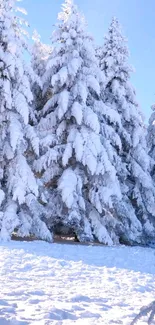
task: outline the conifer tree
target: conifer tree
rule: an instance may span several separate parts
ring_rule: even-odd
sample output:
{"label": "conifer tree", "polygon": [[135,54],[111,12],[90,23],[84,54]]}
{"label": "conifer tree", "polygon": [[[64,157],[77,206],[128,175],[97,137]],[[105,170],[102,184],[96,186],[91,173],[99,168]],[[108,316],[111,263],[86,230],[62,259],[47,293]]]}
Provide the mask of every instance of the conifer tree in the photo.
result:
{"label": "conifer tree", "polygon": [[31,56],[31,65],[34,72],[37,78],[33,83],[32,87],[33,99],[33,108],[34,114],[32,120],[33,123],[37,125],[40,120],[42,116],[42,109],[47,100],[47,99],[50,94],[49,90],[48,88],[48,93],[45,89],[46,83],[44,86],[44,91],[42,86],[43,84],[43,76],[46,70],[46,66],[48,58],[52,51],[52,50],[51,46],[42,43],[40,35],[38,34],[36,30],[35,30],[32,38],[34,42],[32,49]]}
{"label": "conifer tree", "polygon": [[51,225],[60,221],[73,229],[80,241],[97,239],[102,242],[112,244],[114,237],[110,228],[106,228],[107,213],[113,205],[113,197],[120,197],[119,185],[116,176],[115,169],[110,162],[105,147],[101,144],[100,125],[98,117],[98,106],[101,100],[100,95],[100,86],[104,81],[103,75],[100,70],[95,55],[95,51],[92,38],[87,33],[84,19],[76,7],[71,0],[66,0],[62,11],[59,15],[60,22],[53,34],[52,42],[56,44],[48,61],[47,70],[43,78],[47,88],[52,86],[52,95],[43,108],[43,112],[44,116],[41,120],[38,127],[41,138],[41,158],[35,163],[35,167],[38,172],[42,172],[42,179],[47,189],[48,213],[50,218],[49,222]]}
{"label": "conifer tree", "polygon": [[23,60],[23,50],[27,48],[21,25],[21,20],[15,15],[15,1],[9,0],[1,0],[0,3],[0,92],[0,184],[1,188],[0,193],[0,238],[8,240],[15,229],[23,236],[33,234],[39,237],[51,240],[51,236],[45,224],[41,221],[38,209],[37,199],[38,189],[36,181],[27,159],[30,146],[35,150],[37,156],[39,152],[38,141],[33,128],[29,123],[29,117],[31,108],[31,104],[33,99],[30,87],[30,75],[32,71],[29,71]]}
{"label": "conifer tree", "polygon": [[149,123],[147,131],[147,143],[149,154],[151,158],[151,174],[153,178],[153,181],[155,181],[155,105],[151,105],[153,106],[151,107],[153,112],[152,113],[149,120]]}
{"label": "conifer tree", "polygon": [[106,85],[102,92],[102,98],[105,105],[103,109],[103,114],[102,119],[108,121],[108,130],[105,134],[109,136],[109,140],[115,150],[115,155],[111,155],[111,161],[117,170],[117,174],[121,187],[123,199],[121,203],[116,201],[115,209],[118,217],[124,226],[124,231],[123,238],[130,242],[139,241],[144,241],[149,237],[154,236],[155,214],[155,191],[150,174],[150,159],[147,152],[145,127],[141,111],[136,99],[136,93],[130,82],[130,77],[132,69],[128,62],[129,54],[125,39],[118,21],[116,18],[113,18],[107,35],[105,39],[104,47],[96,51],[99,58],[101,69],[105,75]]}

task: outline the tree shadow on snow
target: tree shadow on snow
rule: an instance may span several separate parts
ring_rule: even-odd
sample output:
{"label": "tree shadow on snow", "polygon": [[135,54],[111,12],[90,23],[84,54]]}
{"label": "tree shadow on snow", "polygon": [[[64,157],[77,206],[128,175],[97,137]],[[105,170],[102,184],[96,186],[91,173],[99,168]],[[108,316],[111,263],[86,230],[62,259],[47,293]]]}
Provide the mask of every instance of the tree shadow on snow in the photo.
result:
{"label": "tree shadow on snow", "polygon": [[81,264],[88,265],[96,267],[104,267],[110,268],[125,269],[143,273],[154,274],[155,272],[155,267],[152,262],[155,258],[155,250],[151,248],[136,247],[118,246],[113,247],[103,246],[94,246],[90,244],[85,246],[81,245],[71,245],[52,243],[48,243],[43,241],[39,241],[28,242],[12,241],[8,243],[1,243],[0,247],[3,251],[9,249],[9,253],[14,255],[16,250],[16,254],[22,255],[31,254],[35,258],[34,256],[43,258],[46,257],[55,259],[60,262],[62,267],[66,267],[71,262],[81,262]]}
{"label": "tree shadow on snow", "polygon": [[24,321],[10,320],[6,320],[5,318],[1,317],[0,318],[0,325],[29,325],[29,323]]}

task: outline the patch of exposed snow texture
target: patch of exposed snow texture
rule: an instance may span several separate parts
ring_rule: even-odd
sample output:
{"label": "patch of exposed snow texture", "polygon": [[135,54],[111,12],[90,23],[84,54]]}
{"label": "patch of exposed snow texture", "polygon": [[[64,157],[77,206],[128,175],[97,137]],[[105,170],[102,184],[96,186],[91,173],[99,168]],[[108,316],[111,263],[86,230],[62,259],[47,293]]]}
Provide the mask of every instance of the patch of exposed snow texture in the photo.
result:
{"label": "patch of exposed snow texture", "polygon": [[[13,242],[0,246],[0,325],[48,325],[52,324],[56,325],[61,324],[61,325],[102,324],[106,325],[117,324],[129,325],[142,306],[145,306],[154,300],[155,284],[155,278],[154,249],[133,247],[100,247],[51,244],[40,242],[23,243],[19,242]],[[140,324],[146,324],[142,320]]]}

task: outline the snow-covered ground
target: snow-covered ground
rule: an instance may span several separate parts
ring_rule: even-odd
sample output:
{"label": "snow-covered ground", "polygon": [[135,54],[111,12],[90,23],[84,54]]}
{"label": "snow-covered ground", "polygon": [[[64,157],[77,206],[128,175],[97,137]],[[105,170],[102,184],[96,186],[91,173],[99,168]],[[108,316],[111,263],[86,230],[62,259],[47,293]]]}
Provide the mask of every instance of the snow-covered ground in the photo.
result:
{"label": "snow-covered ground", "polygon": [[[13,242],[5,244],[1,244],[0,249],[0,325],[48,325],[52,324],[59,325],[84,325],[129,324],[140,308],[155,299],[155,250],[150,248],[108,247],[50,244],[36,241],[34,242]],[[140,325],[144,324],[141,320]]]}

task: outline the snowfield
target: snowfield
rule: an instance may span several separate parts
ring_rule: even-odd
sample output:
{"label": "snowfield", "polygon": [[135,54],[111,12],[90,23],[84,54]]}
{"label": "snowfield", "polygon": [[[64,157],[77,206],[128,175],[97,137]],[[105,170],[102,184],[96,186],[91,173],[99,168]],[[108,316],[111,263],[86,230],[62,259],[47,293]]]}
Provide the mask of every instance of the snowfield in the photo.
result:
{"label": "snowfield", "polygon": [[[129,324],[140,308],[155,299],[155,250],[150,248],[130,247],[113,247],[91,246],[56,244],[50,244],[39,241],[33,242],[12,242],[0,245],[0,325],[48,325],[52,324],[59,325],[84,325]],[[144,324],[142,321],[138,324]]]}

